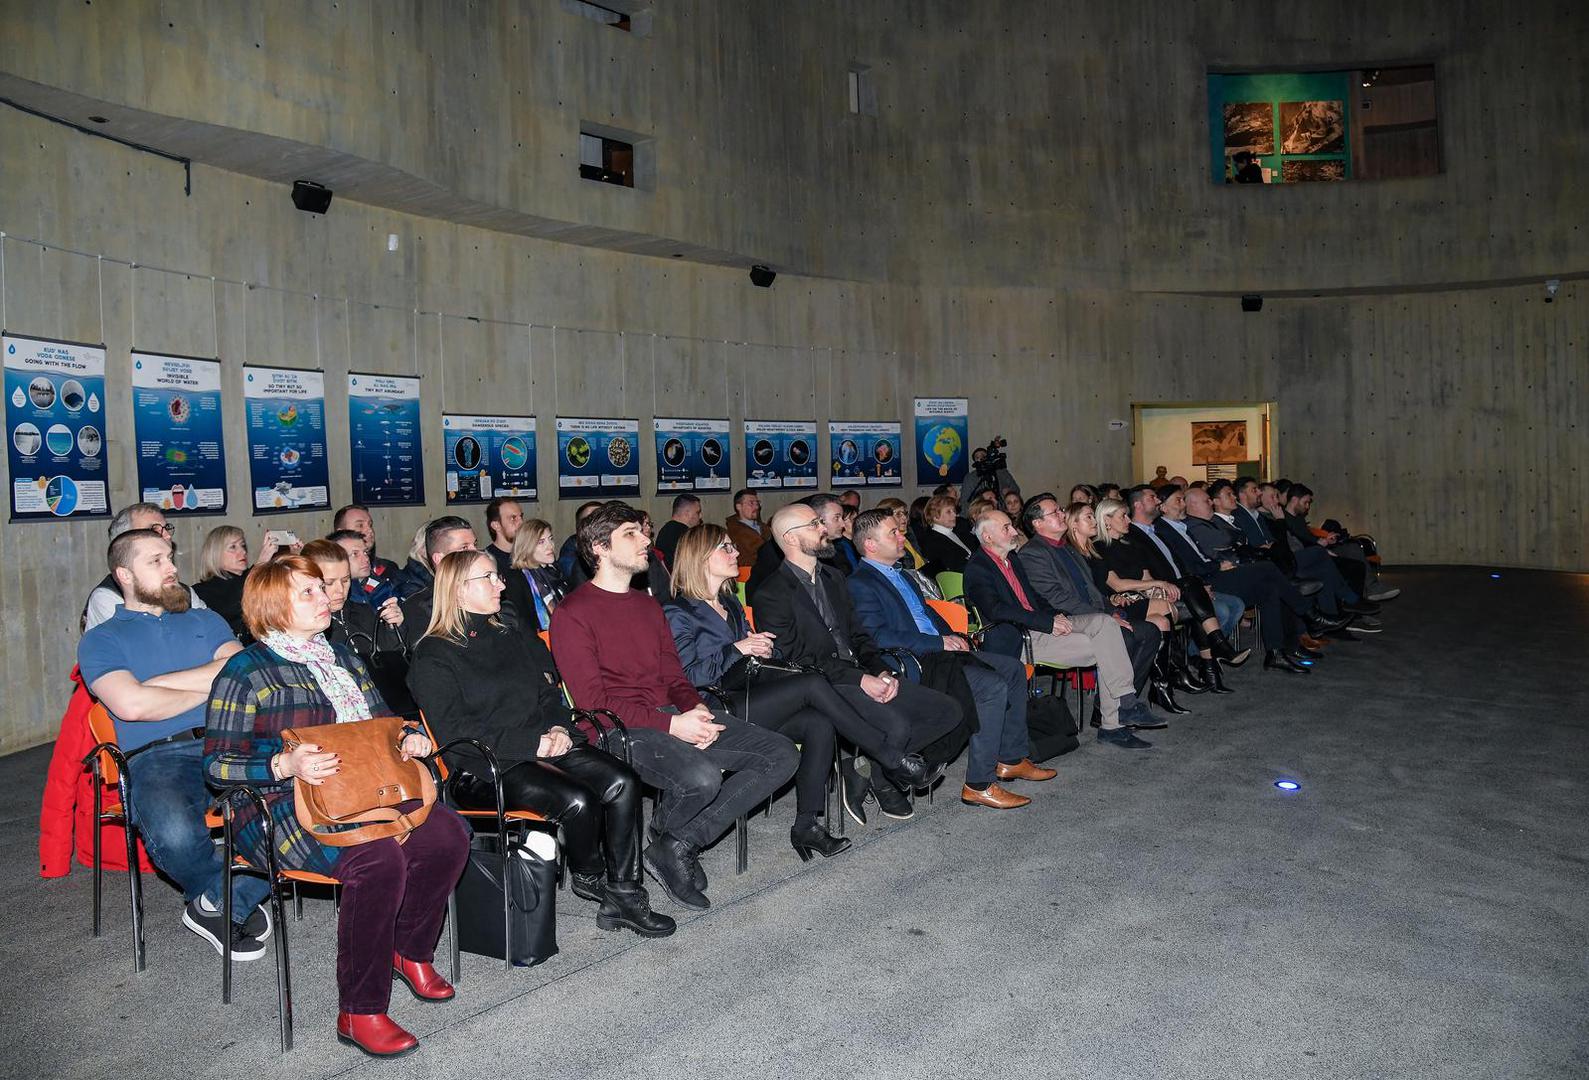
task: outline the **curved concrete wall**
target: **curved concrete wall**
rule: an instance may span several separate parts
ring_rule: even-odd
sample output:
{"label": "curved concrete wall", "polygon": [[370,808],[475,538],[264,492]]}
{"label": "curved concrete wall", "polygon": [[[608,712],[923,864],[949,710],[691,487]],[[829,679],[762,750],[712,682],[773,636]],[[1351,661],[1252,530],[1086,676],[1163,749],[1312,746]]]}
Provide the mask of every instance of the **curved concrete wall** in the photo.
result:
{"label": "curved concrete wall", "polygon": [[[246,160],[272,138],[340,154],[355,186],[364,160],[605,245],[628,233],[677,239],[688,258],[652,258],[414,215],[340,196],[324,218],[295,212],[281,184],[200,165],[189,199],[172,164],[7,109],[0,145],[0,225],[7,330],[108,343],[113,503],[135,499],[126,359],[129,347],[222,357],[235,401],[241,362],[321,363],[329,374],[332,448],[346,441],[337,383],[347,368],[421,374],[431,450],[440,410],[604,414],[905,420],[912,394],[970,395],[973,439],[1009,434],[1016,473],[1029,489],[1129,476],[1132,433],[1107,430],[1135,401],[1274,400],[1285,470],[1321,489],[1321,510],[1375,531],[1391,560],[1585,569],[1589,401],[1581,360],[1589,322],[1583,282],[1569,279],[1551,307],[1536,285],[1426,291],[1426,282],[1522,278],[1583,256],[1582,144],[1565,134],[1574,68],[1535,78],[1564,52],[1547,25],[1480,30],[1474,7],[1455,56],[1516,68],[1507,100],[1539,92],[1534,105],[1500,119],[1452,102],[1465,77],[1443,60],[1449,174],[1425,181],[1234,192],[1204,182],[1201,79],[1207,64],[1437,55],[1462,19],[1442,17],[1421,44],[1411,17],[1385,16],[1386,45],[1371,39],[1368,7],[1300,13],[1284,29],[1257,5],[1188,16],[1138,5],[1110,14],[1071,5],[977,5],[974,25],[947,4],[912,4],[909,19],[828,5],[661,5],[650,37],[636,40],[568,14],[553,0],[504,5],[337,3],[249,8],[187,3],[1,4],[0,75],[10,90],[59,89],[180,142],[233,129],[211,148]],[[83,592],[103,573],[103,522],[0,529],[0,753],[49,739],[64,702]],[[656,134],[662,163],[654,196],[573,180],[572,133],[582,117]],[[1415,286],[1398,294],[1272,300],[1254,317],[1230,299],[1173,292],[1324,288]],[[388,554],[442,508],[440,464],[431,462],[431,505],[376,514]],[[1489,140],[1551,149],[1525,185],[1483,163]],[[882,116],[846,116],[843,71],[851,59],[873,64]],[[772,290],[752,288],[735,259],[784,265]],[[243,434],[227,432],[233,496],[247,489]],[[213,518],[180,524],[185,568]],[[311,536],[330,523],[308,514],[269,523]],[[1023,180],[1007,164],[1019,152],[1051,169]],[[567,529],[570,507],[546,500],[531,510]],[[346,462],[332,462],[333,502],[351,495]],[[1127,121],[1156,126],[1135,142],[1112,134]],[[509,135],[526,144],[522,160],[496,153]],[[236,497],[231,522],[259,531]],[[1391,232],[1403,199],[1420,208]]]}

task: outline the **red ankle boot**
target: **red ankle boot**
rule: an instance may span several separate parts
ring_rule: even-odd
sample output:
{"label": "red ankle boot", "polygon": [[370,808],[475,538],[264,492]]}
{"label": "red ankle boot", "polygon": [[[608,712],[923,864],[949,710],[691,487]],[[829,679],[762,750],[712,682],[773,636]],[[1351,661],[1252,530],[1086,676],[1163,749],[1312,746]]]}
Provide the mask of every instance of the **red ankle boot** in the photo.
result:
{"label": "red ankle boot", "polygon": [[356,1014],[339,1012],[337,1022],[337,1037],[339,1041],[353,1046],[373,1057],[393,1057],[407,1054],[417,1047],[418,1039],[384,1014]]}
{"label": "red ankle boot", "polygon": [[421,962],[409,960],[393,952],[393,970],[397,977],[406,984],[416,998],[422,1001],[433,1002],[445,1001],[455,997],[455,988],[438,973],[431,962]]}

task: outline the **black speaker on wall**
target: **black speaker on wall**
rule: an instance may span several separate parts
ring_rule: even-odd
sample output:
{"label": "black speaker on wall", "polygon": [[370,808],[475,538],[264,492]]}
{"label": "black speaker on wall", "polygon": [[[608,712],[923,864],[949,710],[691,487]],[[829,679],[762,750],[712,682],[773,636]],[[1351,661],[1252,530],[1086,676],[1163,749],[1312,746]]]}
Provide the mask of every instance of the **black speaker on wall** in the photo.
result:
{"label": "black speaker on wall", "polygon": [[1263,304],[1263,298],[1261,294],[1246,294],[1241,297],[1241,307],[1244,312],[1256,312],[1261,311]]}
{"label": "black speaker on wall", "polygon": [[759,287],[766,288],[772,285],[776,277],[776,272],[764,265],[753,265],[750,271],[750,278],[753,284]]}
{"label": "black speaker on wall", "polygon": [[292,198],[294,204],[299,210],[324,215],[332,199],[333,193],[331,189],[312,181],[300,180],[293,183]]}

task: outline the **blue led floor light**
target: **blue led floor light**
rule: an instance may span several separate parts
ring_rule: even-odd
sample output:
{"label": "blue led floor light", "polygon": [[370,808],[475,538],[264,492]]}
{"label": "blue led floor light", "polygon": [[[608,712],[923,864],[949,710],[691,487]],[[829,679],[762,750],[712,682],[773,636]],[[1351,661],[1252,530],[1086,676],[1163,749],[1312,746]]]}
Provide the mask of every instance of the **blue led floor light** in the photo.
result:
{"label": "blue led floor light", "polygon": [[1273,786],[1284,791],[1296,791],[1300,789],[1300,784],[1295,781],[1287,779],[1276,780]]}

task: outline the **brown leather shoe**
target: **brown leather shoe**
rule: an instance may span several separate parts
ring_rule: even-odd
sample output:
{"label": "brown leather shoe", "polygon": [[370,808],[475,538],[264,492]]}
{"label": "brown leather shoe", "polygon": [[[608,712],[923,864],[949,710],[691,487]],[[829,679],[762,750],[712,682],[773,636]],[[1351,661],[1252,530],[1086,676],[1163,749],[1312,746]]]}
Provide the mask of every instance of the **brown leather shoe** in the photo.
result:
{"label": "brown leather shoe", "polygon": [[997,763],[996,775],[999,780],[1007,780],[1016,779],[1032,781],[1047,781],[1057,776],[1057,770],[1036,765],[1028,758],[1024,758],[1016,764]]}
{"label": "brown leather shoe", "polygon": [[993,782],[987,789],[979,791],[967,785],[962,787],[961,800],[968,805],[981,806],[996,809],[1010,809],[1024,807],[1032,801],[1027,797],[1010,792]]}
{"label": "brown leather shoe", "polygon": [[1320,650],[1324,649],[1327,643],[1325,640],[1312,637],[1306,634],[1299,635],[1299,641],[1304,647],[1315,650]]}

